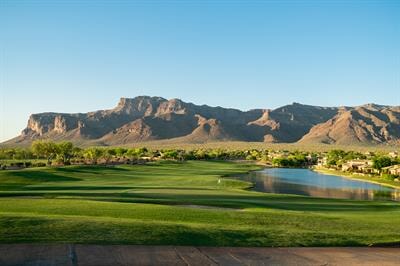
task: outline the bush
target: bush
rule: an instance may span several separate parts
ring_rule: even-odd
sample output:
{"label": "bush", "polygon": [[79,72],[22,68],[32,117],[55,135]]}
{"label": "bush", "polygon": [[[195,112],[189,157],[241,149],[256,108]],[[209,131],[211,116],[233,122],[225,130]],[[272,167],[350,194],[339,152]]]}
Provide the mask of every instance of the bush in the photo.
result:
{"label": "bush", "polygon": [[32,166],[35,167],[45,167],[46,165],[46,163],[40,162],[35,162],[37,163],[33,163]]}
{"label": "bush", "polygon": [[375,156],[373,159],[373,168],[380,170],[385,167],[392,165],[392,161],[390,157],[386,156]]}
{"label": "bush", "polygon": [[24,166],[24,162],[17,162],[16,161],[15,166],[19,167],[23,167]]}
{"label": "bush", "polygon": [[394,181],[395,178],[397,178],[397,176],[390,174],[382,174],[382,178],[389,180]]}
{"label": "bush", "polygon": [[304,156],[305,155],[292,155],[287,158],[274,158],[272,161],[273,165],[279,166],[282,167],[302,167],[306,166],[306,160]]}

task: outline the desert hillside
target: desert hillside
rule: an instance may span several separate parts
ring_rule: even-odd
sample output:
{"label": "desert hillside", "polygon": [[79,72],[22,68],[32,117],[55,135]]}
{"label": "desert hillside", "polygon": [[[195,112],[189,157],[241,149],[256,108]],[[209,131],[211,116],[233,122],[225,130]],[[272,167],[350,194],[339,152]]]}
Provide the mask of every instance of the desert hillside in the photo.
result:
{"label": "desert hillside", "polygon": [[371,104],[355,107],[324,107],[305,105],[295,103],[274,109],[254,109],[248,111],[188,103],[178,99],[166,99],[159,97],[140,96],[133,98],[121,98],[117,106],[109,110],[103,110],[86,113],[69,114],[65,113],[49,113],[31,114],[26,127],[20,135],[6,142],[6,144],[29,144],[35,139],[67,140],[77,143],[89,142],[96,145],[122,145],[147,141],[168,139],[190,143],[202,143],[214,141],[245,141],[275,143],[292,143],[296,142],[307,143],[344,144],[400,144],[400,106],[383,106]]}

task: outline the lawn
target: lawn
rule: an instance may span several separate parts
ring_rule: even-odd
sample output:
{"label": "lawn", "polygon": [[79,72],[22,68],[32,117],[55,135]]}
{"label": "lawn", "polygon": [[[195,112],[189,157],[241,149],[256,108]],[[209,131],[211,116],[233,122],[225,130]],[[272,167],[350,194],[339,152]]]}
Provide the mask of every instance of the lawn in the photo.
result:
{"label": "lawn", "polygon": [[400,204],[395,202],[361,201],[310,198],[301,196],[258,193],[246,190],[251,184],[236,180],[229,179],[229,175],[234,175],[257,169],[259,166],[226,162],[197,161],[179,162],[169,162],[165,161],[143,165],[129,165],[111,167],[97,166],[76,166],[52,168],[38,168],[15,171],[0,171],[0,242],[5,243],[28,242],[58,242],[73,243],[174,245],[229,246],[343,246],[388,245],[400,244]]}

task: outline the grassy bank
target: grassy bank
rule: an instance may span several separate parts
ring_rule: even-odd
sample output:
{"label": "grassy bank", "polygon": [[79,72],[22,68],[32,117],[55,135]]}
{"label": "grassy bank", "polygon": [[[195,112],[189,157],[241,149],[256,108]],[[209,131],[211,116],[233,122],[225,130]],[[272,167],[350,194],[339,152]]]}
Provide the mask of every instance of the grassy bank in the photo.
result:
{"label": "grassy bank", "polygon": [[341,171],[325,168],[319,167],[315,167],[317,168],[313,168],[314,171],[319,172],[324,174],[342,176],[344,177],[362,181],[365,181],[390,187],[398,189],[400,189],[400,182],[398,182],[381,177],[377,176],[371,176],[363,175],[355,173],[349,173]]}
{"label": "grassy bank", "polygon": [[193,245],[212,246],[358,246],[400,243],[400,232],[396,229],[400,220],[400,204],[395,202],[379,202],[313,198],[299,196],[258,193],[246,190],[251,184],[221,176],[234,175],[256,169],[260,166],[227,162],[187,161],[189,162],[160,162],[142,165],[108,167],[94,166],[77,166],[54,168],[40,168],[0,172],[0,242],[6,243],[25,242],[63,242],[72,243]]}

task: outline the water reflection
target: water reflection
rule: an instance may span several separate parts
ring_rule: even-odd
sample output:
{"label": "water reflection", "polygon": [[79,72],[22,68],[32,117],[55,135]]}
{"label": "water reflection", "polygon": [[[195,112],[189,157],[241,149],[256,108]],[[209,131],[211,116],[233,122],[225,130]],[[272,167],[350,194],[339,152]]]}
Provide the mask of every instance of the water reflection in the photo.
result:
{"label": "water reflection", "polygon": [[400,190],[398,190],[376,184],[355,180],[345,178],[338,176],[320,174],[307,169],[268,168],[263,170],[249,173],[238,178],[246,181],[253,182],[255,191],[285,194],[293,194],[310,196],[314,197],[333,198],[353,199],[362,200],[393,200],[400,201]]}

